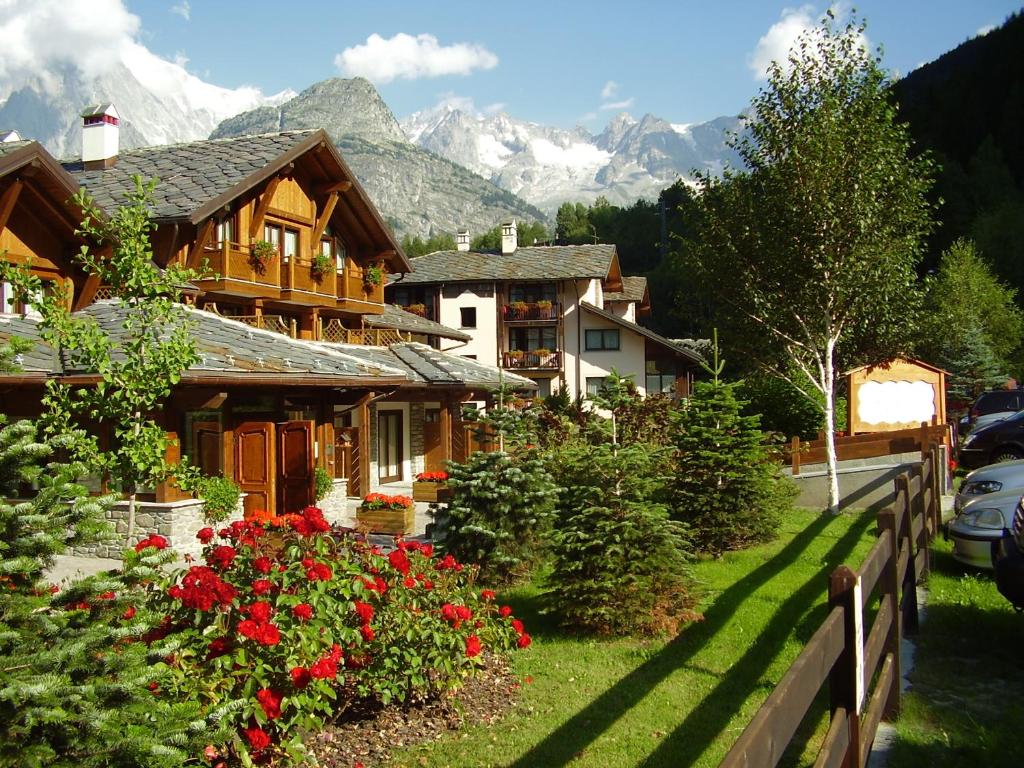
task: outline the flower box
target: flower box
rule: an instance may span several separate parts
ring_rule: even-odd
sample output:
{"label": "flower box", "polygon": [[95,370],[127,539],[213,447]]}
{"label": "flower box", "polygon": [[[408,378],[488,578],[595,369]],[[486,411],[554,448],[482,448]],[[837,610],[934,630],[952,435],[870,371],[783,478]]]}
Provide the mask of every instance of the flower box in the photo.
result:
{"label": "flower box", "polygon": [[413,498],[415,501],[436,503],[449,501],[451,494],[451,490],[445,482],[425,481],[416,481],[412,483],[413,493]]}
{"label": "flower box", "polygon": [[356,519],[359,526],[367,528],[370,532],[394,535],[407,535],[413,532],[415,513],[413,499],[405,496],[390,496],[378,493],[371,493],[366,496],[356,512]]}

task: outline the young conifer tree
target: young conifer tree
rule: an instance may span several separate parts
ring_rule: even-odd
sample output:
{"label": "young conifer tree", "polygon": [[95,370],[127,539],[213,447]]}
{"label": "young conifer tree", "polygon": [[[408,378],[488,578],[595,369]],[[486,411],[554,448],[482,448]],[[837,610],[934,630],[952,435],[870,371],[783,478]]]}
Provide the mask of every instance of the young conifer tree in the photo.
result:
{"label": "young conifer tree", "polygon": [[741,415],[745,402],[737,398],[737,383],[726,383],[719,378],[725,362],[720,361],[716,333],[713,350],[713,365],[705,367],[712,376],[710,381],[696,383],[691,397],[675,417],[676,468],[671,490],[675,518],[688,525],[695,545],[699,550],[715,554],[770,540],[776,535],[782,511],[790,506],[796,489],[779,476],[778,463],[773,459],[759,426],[759,415]]}

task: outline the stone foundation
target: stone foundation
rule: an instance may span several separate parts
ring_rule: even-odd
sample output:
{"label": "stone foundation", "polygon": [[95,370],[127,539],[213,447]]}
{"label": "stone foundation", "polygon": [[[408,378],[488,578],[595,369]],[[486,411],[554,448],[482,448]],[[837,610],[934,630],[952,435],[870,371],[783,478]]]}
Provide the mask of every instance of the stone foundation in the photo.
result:
{"label": "stone foundation", "polygon": [[349,518],[347,490],[348,480],[343,478],[335,478],[331,491],[316,505],[323,511],[325,519],[329,522],[346,525]]}
{"label": "stone foundation", "polygon": [[[90,545],[72,548],[67,554],[105,558],[120,558],[123,549],[133,546],[153,533],[166,537],[169,546],[179,554],[197,556],[201,553],[202,545],[195,537],[199,530],[210,525],[203,517],[203,500],[188,499],[168,503],[136,502],[135,531],[131,537],[127,537],[128,517],[128,503],[124,501],[116,502],[106,513],[106,518],[112,525],[115,535],[109,540]],[[241,498],[235,512],[231,517],[212,527],[220,527],[244,516]]]}

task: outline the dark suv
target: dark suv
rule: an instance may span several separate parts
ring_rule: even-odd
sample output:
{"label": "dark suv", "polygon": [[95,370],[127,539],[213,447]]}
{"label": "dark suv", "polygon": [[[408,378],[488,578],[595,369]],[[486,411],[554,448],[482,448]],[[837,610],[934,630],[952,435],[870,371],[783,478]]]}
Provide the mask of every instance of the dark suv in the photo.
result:
{"label": "dark suv", "polygon": [[1019,459],[1024,459],[1024,411],[1019,411],[1003,419],[978,428],[967,436],[959,450],[958,457],[960,464],[967,468],[974,469],[988,464]]}
{"label": "dark suv", "polygon": [[[980,394],[971,407],[961,423],[961,434],[965,433],[975,424],[979,417],[1001,414],[1006,416],[1024,409],[1024,391],[1017,389],[1015,390],[995,390]],[[989,423],[995,419],[986,419]]]}

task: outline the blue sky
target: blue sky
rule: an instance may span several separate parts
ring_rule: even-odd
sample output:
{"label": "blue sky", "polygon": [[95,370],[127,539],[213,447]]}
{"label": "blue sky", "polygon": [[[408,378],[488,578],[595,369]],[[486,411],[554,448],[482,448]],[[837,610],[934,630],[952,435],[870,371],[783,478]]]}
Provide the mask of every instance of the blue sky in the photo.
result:
{"label": "blue sky", "polygon": [[[189,72],[225,88],[252,85],[269,94],[288,88],[299,90],[322,78],[363,72],[372,78],[388,104],[399,117],[451,98],[483,110],[502,108],[516,118],[566,127],[579,123],[598,131],[622,108],[637,116],[650,112],[676,123],[698,122],[742,110],[760,86],[751,57],[770,55],[803,20],[819,17],[827,6],[768,1],[658,2],[639,0],[576,2],[403,2],[399,0],[324,1],[124,0],[128,11],[140,17],[137,40],[159,56],[184,62]],[[884,46],[884,66],[904,74],[1018,11],[1021,3],[996,0],[864,0],[855,7],[867,19],[869,43]]]}

